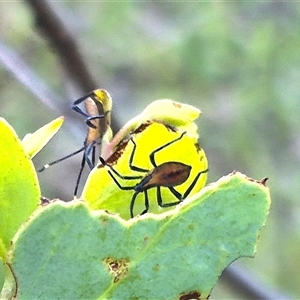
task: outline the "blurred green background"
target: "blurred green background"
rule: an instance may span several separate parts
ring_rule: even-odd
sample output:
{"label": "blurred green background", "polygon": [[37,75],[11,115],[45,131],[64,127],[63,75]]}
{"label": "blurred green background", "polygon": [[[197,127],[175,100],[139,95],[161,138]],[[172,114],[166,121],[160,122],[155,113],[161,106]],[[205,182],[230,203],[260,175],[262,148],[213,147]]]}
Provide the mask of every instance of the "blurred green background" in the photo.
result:
{"label": "blurred green background", "polygon": [[[255,259],[242,259],[243,263],[264,281],[296,298],[300,298],[300,214],[300,174],[299,170],[300,150],[300,4],[295,2],[259,2],[60,2],[51,4],[77,41],[88,66],[102,88],[108,89],[114,100],[113,112],[121,125],[137,114],[151,101],[161,98],[169,98],[197,106],[204,112],[199,120],[201,146],[205,149],[210,165],[209,183],[236,169],[257,180],[267,176],[273,202],[269,218],[262,232]],[[69,108],[72,101],[83,95],[72,84],[52,46],[38,33],[30,7],[24,2],[0,2],[1,41],[14,50],[63,101],[57,102],[73,115]],[[62,113],[50,109],[1,66],[0,71],[0,115],[9,121],[21,137],[57,117]],[[39,175],[44,195],[48,197],[59,197],[67,200],[71,199],[81,158],[77,156],[56,166]],[[81,147],[83,142],[85,125],[79,115],[77,123],[71,122],[66,115],[66,122],[59,134],[53,140],[33,161],[38,168]],[[239,298],[220,284],[212,294],[212,299]],[[43,86],[40,90],[40,97],[43,97]]]}

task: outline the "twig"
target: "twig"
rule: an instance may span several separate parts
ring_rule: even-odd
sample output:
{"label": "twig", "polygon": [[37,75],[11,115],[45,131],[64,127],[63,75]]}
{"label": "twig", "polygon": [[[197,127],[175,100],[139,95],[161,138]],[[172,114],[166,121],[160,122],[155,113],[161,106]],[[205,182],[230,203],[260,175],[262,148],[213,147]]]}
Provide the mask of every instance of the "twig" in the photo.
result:
{"label": "twig", "polygon": [[[71,34],[63,23],[51,8],[47,1],[41,0],[25,0],[30,6],[35,15],[37,28],[41,30],[57,52],[62,61],[63,65],[72,81],[78,85],[84,93],[88,93],[95,89],[100,87],[99,85],[90,72],[83,58],[79,49],[79,46]],[[112,116],[112,128],[115,133],[120,127],[116,119]],[[104,112],[100,110],[100,114],[103,114]],[[105,127],[104,122],[101,127]]]}
{"label": "twig", "polygon": [[91,74],[86,65],[75,40],[67,29],[65,25],[53,11],[47,2],[43,0],[25,0],[30,6],[35,15],[36,23],[36,27],[44,33],[44,37],[48,39],[51,44],[58,53],[70,77],[82,88],[83,92],[87,93],[99,87]]}
{"label": "twig", "polygon": [[24,86],[38,99],[48,107],[58,113],[69,117],[67,118],[71,121],[66,123],[66,125],[70,131],[75,135],[73,136],[78,136],[78,126],[74,126],[78,123],[78,119],[76,119],[76,115],[68,108],[63,105],[64,101],[61,97],[49,88],[43,80],[38,77],[34,71],[24,61],[17,52],[12,49],[8,46],[0,39],[0,62],[8,72],[9,72]]}

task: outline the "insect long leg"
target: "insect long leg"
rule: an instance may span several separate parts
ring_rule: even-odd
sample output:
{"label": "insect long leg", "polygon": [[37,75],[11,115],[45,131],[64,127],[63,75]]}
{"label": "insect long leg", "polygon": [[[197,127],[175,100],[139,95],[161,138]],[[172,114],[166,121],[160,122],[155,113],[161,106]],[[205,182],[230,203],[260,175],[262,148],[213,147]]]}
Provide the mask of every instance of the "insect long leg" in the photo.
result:
{"label": "insect long leg", "polygon": [[93,91],[91,93],[84,96],[80,98],[73,102],[72,107],[73,110],[78,113],[82,115],[86,118],[86,124],[90,127],[96,129],[97,127],[90,121],[92,120],[104,118],[111,112],[109,111],[107,111],[103,114],[95,115],[91,115],[83,111],[78,105],[85,101],[87,98],[91,98],[93,100],[97,107],[99,112],[99,101],[96,99],[94,98],[96,97]]}
{"label": "insect long leg", "polygon": [[90,127],[94,128],[95,130],[96,126],[90,121],[97,119],[105,118],[110,112],[111,111],[106,111],[103,115],[99,115],[91,116],[87,115],[86,122],[86,124]]}
{"label": "insect long leg", "polygon": [[163,204],[162,201],[161,196],[159,192],[157,194],[158,203],[161,207],[165,207],[172,206],[177,204],[188,197],[188,196],[196,184],[198,180],[201,175],[208,172],[208,169],[205,170],[200,172],[196,175],[196,176],[193,181],[183,195],[178,192],[174,187],[168,187],[168,188],[177,199],[180,201],[176,202],[167,203]]}
{"label": "insect long leg", "polygon": [[202,173],[203,174],[208,172],[208,169],[205,170],[200,172],[199,172],[196,177],[195,177],[193,181],[184,194],[182,198],[183,199],[185,199],[190,193],[194,187],[198,180]]}
{"label": "insect long leg", "polygon": [[95,145],[92,149],[92,166],[94,167],[96,164],[96,149]]}
{"label": "insect long leg", "polygon": [[[142,179],[143,177],[143,175],[131,176],[122,175],[117,171],[113,168],[113,166],[107,164],[103,158],[101,157],[100,156],[100,161],[102,164],[103,165],[108,166],[110,170],[109,173],[111,177],[115,180],[116,180],[113,174],[111,173],[113,173],[119,177],[120,179],[127,180],[131,180]],[[132,187],[132,188],[133,189],[135,186]],[[118,186],[120,187],[119,184]]]}
{"label": "insect long leg", "polygon": [[144,191],[145,199],[145,210],[140,214],[144,214],[148,212],[149,208],[149,202],[147,190]]}
{"label": "insect long leg", "polygon": [[78,105],[83,102],[89,97],[92,97],[93,96],[93,92],[80,98],[73,102],[72,107],[73,110],[78,113],[86,117],[87,118],[91,117],[88,113],[84,112]]}
{"label": "insect long leg", "polygon": [[[91,170],[95,165],[95,147],[97,143],[96,141],[92,141],[84,150],[84,151],[83,155],[79,172],[76,183],[74,192],[74,196],[77,197],[77,194],[80,180],[81,180],[82,173],[84,169],[85,165],[86,162]],[[89,156],[92,152],[92,161]]]}
{"label": "insect long leg", "polygon": [[[110,175],[114,180],[116,183],[116,180],[112,173],[112,172],[116,175],[120,178],[124,180],[130,180],[141,179],[144,177],[141,175],[132,176],[122,175],[118,172],[110,165],[109,166],[101,156],[100,159],[100,160],[102,164],[108,166],[111,171],[111,172],[109,172]],[[133,161],[136,149],[136,144],[132,138],[131,141],[133,144],[133,149],[130,155],[129,162],[129,166],[132,170],[146,173],[150,171],[149,170],[140,168],[133,165]],[[134,187],[135,186],[131,187],[134,188]]]}
{"label": "insect long leg", "polygon": [[[135,186],[136,185],[130,186],[122,186],[118,181],[114,175],[113,175],[111,171],[108,171],[109,174],[117,186],[122,190],[133,190]],[[129,176],[129,178],[124,178],[129,180],[132,179],[140,179],[140,177],[138,178],[135,177],[133,178]],[[115,171],[116,170],[111,169],[111,170],[116,172],[115,174],[119,176],[119,175],[121,176],[120,174]],[[122,179],[125,179],[121,177],[119,177]]]}
{"label": "insect long leg", "polygon": [[130,156],[129,163],[130,168],[135,171],[142,172],[146,173],[150,171],[149,170],[138,167],[133,165],[133,162],[137,146],[134,140],[131,137],[131,141],[133,144],[133,148],[132,152]]}
{"label": "insect long leg", "polygon": [[170,190],[178,200],[178,201],[167,203],[163,203],[162,197],[161,194],[161,189],[159,185],[157,188],[157,202],[160,207],[169,207],[174,206],[182,202],[182,199],[181,194],[171,187],[169,188]]}
{"label": "insect long leg", "polygon": [[79,184],[82,174],[85,164],[86,160],[85,155],[83,155],[80,168],[77,178],[75,187],[74,192],[74,197],[77,197],[77,195]]}
{"label": "insect long leg", "polygon": [[[135,192],[132,198],[130,205],[130,215],[132,219],[134,217],[134,213],[133,211],[136,199],[139,193],[140,192]],[[145,210],[140,214],[144,214],[148,212],[149,208],[149,202],[147,190],[144,191],[145,199]]]}
{"label": "insect long leg", "polygon": [[83,147],[78,150],[69,154],[70,155],[67,155],[48,164],[45,164],[42,168],[38,170],[38,172],[42,172],[43,171],[49,167],[56,164],[69,158],[85,150],[85,147]]}
{"label": "insect long leg", "polygon": [[153,166],[156,167],[157,167],[157,165],[155,161],[155,154],[160,151],[174,143],[180,140],[186,132],[183,132],[179,137],[167,143],[153,151],[150,155],[150,160]]}
{"label": "insect long leg", "polygon": [[[84,153],[84,159],[88,165],[91,170],[94,168],[95,164],[95,148],[98,143],[94,140],[87,146],[86,147]],[[92,159],[89,157],[92,152]]]}

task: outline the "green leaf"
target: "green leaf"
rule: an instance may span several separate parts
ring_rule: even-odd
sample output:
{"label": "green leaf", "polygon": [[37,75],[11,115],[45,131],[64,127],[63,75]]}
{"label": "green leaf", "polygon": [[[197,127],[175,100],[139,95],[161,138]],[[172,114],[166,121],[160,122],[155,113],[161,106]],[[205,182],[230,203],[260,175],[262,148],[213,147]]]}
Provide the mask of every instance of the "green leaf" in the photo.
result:
{"label": "green leaf", "polygon": [[14,131],[8,123],[2,118],[0,118],[0,132],[1,136],[0,143],[0,180],[1,184],[0,189],[0,257],[5,257],[7,250],[10,248],[12,239],[18,229],[26,220],[37,207],[39,202],[40,191],[36,174],[32,163],[25,151],[19,139]]}
{"label": "green leaf", "polygon": [[83,202],[64,203],[60,201],[54,202],[36,212],[15,238],[10,258],[11,265],[18,282],[18,299],[176,299],[185,294],[199,295],[202,300],[207,298],[221,273],[230,263],[240,257],[254,255],[259,231],[264,224],[270,205],[269,191],[262,183],[254,181],[239,173],[235,173],[222,178],[217,182],[207,187],[172,210],[160,215],[148,214],[126,221],[115,215],[111,215],[103,211],[91,212]]}
{"label": "green leaf", "polygon": [[64,117],[60,117],[45,125],[33,133],[26,134],[22,141],[23,147],[24,147],[27,154],[32,158],[48,143],[51,138],[55,135],[62,125],[64,120]]}
{"label": "green leaf", "polygon": [[0,259],[0,291],[1,291],[4,284],[5,276],[5,271],[3,262],[1,258]]}

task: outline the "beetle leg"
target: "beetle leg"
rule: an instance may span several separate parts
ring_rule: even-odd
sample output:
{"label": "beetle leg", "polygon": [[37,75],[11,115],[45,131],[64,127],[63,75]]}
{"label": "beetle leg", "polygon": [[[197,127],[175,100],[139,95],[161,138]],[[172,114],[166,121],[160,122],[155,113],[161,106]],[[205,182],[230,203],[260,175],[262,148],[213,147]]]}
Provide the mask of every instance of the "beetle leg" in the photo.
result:
{"label": "beetle leg", "polygon": [[153,151],[150,155],[150,160],[153,166],[156,167],[157,167],[157,165],[155,161],[155,154],[160,151],[174,143],[180,140],[186,132],[183,132],[179,137],[167,143]]}

